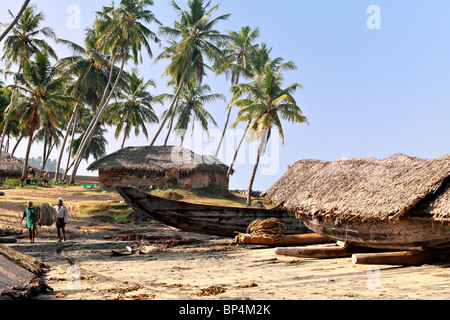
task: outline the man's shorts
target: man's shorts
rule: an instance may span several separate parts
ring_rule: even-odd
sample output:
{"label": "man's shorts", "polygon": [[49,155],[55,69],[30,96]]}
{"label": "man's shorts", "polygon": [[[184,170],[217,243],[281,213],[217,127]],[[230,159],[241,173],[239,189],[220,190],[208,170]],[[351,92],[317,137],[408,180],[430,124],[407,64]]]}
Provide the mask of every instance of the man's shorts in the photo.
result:
{"label": "man's shorts", "polygon": [[63,228],[65,227],[65,223],[64,218],[57,218],[56,225],[57,228]]}

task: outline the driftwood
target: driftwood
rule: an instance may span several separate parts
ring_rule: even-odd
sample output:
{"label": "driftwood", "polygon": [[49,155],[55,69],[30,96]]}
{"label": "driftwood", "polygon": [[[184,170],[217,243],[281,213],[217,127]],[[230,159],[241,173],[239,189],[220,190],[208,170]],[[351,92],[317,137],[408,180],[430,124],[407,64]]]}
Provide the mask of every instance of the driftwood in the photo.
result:
{"label": "driftwood", "polygon": [[410,251],[392,252],[370,253],[361,253],[352,255],[352,264],[387,265],[419,265],[431,263],[442,262],[450,261],[450,248],[445,249],[425,251]]}
{"label": "driftwood", "polygon": [[324,236],[314,233],[309,234],[289,235],[282,236],[280,239],[269,239],[261,236],[257,236],[249,234],[241,234],[236,237],[236,242],[240,244],[251,244],[272,245],[279,246],[302,245],[306,245],[315,244],[326,243],[330,241],[330,239]]}
{"label": "driftwood", "polygon": [[43,269],[47,267],[47,265],[41,261],[30,256],[19,252],[8,247],[0,244],[0,255],[1,255],[12,261],[23,268],[36,275],[42,275],[44,271]]}
{"label": "driftwood", "polygon": [[325,259],[330,258],[351,257],[353,253],[360,252],[361,248],[350,246],[347,247],[335,246],[333,247],[306,247],[284,248],[276,248],[276,254],[294,257],[310,258],[314,258]]}

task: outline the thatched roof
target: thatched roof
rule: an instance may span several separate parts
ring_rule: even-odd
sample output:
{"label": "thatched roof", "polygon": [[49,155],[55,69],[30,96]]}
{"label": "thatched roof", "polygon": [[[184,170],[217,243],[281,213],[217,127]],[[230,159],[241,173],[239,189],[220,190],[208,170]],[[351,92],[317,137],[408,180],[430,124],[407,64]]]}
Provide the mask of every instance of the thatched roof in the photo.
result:
{"label": "thatched roof", "polygon": [[20,176],[22,173],[24,163],[15,157],[8,153],[4,152],[2,152],[0,156],[0,175],[3,176]]}
{"label": "thatched roof", "polygon": [[98,170],[106,171],[127,169],[128,170],[149,171],[156,172],[175,171],[187,174],[199,171],[218,172],[227,173],[228,167],[215,157],[211,156],[200,156],[189,150],[181,147],[167,146],[149,146],[147,147],[131,147],[125,148],[104,157],[91,164],[87,169],[91,171]]}
{"label": "thatched roof", "polygon": [[293,212],[310,216],[317,215],[329,215],[338,216],[343,219],[378,220],[388,219],[393,220],[410,215],[417,215],[438,220],[450,217],[450,155],[431,160],[410,157],[399,153],[386,159],[362,158],[343,158],[333,162],[314,160],[301,160],[289,168],[288,172],[267,191],[267,199],[277,206],[282,206]]}

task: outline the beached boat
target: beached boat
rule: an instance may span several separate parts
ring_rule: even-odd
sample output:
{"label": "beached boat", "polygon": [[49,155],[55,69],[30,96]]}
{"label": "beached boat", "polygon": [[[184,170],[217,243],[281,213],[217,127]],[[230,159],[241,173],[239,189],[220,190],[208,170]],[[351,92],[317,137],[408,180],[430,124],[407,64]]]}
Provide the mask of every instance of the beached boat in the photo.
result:
{"label": "beached boat", "polygon": [[262,208],[240,207],[228,207],[196,204],[166,199],[154,196],[137,190],[133,188],[115,187],[127,203],[136,211],[165,224],[185,231],[203,234],[227,237],[236,237],[236,232],[245,233],[249,225],[257,219],[264,220],[270,218],[276,218],[285,225],[285,234],[298,234],[311,232],[299,220],[285,210],[269,210]]}
{"label": "beached boat", "polygon": [[287,173],[268,190],[266,199],[276,206],[296,214],[311,230],[335,240],[358,246],[394,250],[421,248],[425,249],[450,246],[450,155],[431,160],[410,157],[403,155],[395,155],[386,159],[362,158],[345,158],[332,162],[316,160],[302,160],[291,166]]}

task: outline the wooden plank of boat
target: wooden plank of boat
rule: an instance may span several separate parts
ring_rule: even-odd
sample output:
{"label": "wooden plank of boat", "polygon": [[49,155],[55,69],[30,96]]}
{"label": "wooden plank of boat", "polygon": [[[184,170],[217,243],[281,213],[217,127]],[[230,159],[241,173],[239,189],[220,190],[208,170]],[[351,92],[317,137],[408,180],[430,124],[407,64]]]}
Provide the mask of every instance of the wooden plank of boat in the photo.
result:
{"label": "wooden plank of boat", "polygon": [[355,220],[344,222],[331,218],[321,217],[311,217],[302,215],[302,220],[309,229],[337,241],[342,241],[352,245],[371,248],[395,250],[409,250],[412,248],[430,248],[450,244],[450,222],[437,222],[430,219],[426,219],[413,217],[400,219],[394,223],[387,220],[374,222],[362,222]]}
{"label": "wooden plank of boat", "polygon": [[250,223],[257,219],[261,219],[276,218],[284,224],[286,229],[285,234],[295,234],[310,233],[310,230],[291,214],[284,210],[268,210],[261,208],[239,207],[227,207],[208,205],[195,204],[156,197],[132,188],[115,187],[127,203],[137,212],[142,213],[153,219],[161,222],[169,226],[177,228],[186,231],[204,234],[228,237],[234,237],[237,233],[245,233],[247,228]]}
{"label": "wooden plank of boat", "polygon": [[282,246],[303,245],[318,244],[330,242],[330,238],[314,233],[308,234],[286,235],[278,239],[268,239],[260,236],[256,236],[249,234],[242,234],[237,237],[237,243],[242,244],[256,244],[263,245]]}
{"label": "wooden plank of boat", "polygon": [[352,259],[352,264],[379,265],[419,265],[440,262],[445,262],[450,261],[450,248],[444,249],[425,251],[413,251],[391,252],[353,254]]}
{"label": "wooden plank of boat", "polygon": [[305,247],[285,248],[287,247],[278,248],[277,247],[275,251],[277,255],[281,255],[294,257],[309,258],[327,259],[332,258],[351,257],[355,252],[360,252],[361,248],[350,246],[346,247],[336,246],[318,246],[316,247]]}

